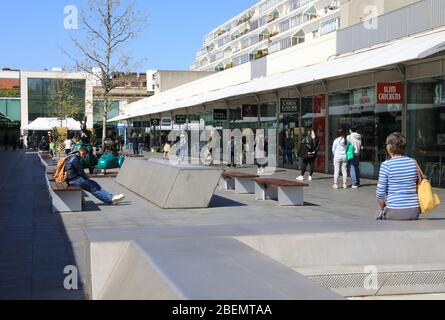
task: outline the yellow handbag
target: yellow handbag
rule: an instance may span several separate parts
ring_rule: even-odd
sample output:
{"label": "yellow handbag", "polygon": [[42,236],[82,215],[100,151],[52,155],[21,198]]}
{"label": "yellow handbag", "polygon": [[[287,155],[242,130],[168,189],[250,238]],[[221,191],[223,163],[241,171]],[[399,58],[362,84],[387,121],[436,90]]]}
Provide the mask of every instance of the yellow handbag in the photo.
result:
{"label": "yellow handbag", "polygon": [[432,189],[430,181],[426,179],[419,165],[417,163],[417,168],[419,179],[417,191],[419,199],[420,207],[422,214],[426,214],[431,212],[441,204],[440,199],[438,195]]}

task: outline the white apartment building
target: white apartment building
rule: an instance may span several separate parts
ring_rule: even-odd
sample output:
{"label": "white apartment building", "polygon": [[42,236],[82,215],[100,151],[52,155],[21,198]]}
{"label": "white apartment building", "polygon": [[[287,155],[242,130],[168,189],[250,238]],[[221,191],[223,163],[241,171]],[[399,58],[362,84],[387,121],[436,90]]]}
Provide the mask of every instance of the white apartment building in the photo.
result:
{"label": "white apartment building", "polygon": [[324,36],[339,29],[340,25],[340,0],[263,0],[210,32],[204,39],[204,46],[198,50],[195,62],[191,65],[190,69],[198,71],[222,71],[263,57],[269,54],[302,44]]}

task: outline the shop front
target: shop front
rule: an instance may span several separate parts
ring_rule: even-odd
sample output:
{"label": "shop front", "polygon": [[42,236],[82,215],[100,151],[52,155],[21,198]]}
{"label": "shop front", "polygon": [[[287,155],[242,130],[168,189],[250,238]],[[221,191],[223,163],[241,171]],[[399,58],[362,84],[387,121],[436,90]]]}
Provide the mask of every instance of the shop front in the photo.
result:
{"label": "shop front", "polygon": [[445,187],[445,76],[408,81],[407,125],[408,151],[409,155],[417,159],[425,174],[431,181],[433,185],[440,187]]}
{"label": "shop front", "polygon": [[[377,103],[376,94],[376,87],[367,87],[348,91],[329,94],[329,147],[333,145],[334,140],[338,137],[341,130],[348,132],[350,128],[356,128],[362,136],[363,149],[361,155],[361,160],[360,167],[362,176],[368,178],[377,178],[379,173],[380,166],[388,157],[385,144],[387,136],[393,132],[402,132],[402,113],[403,103],[397,104],[389,104]],[[329,164],[328,166],[330,174],[334,171],[333,162],[333,154],[329,151]]]}

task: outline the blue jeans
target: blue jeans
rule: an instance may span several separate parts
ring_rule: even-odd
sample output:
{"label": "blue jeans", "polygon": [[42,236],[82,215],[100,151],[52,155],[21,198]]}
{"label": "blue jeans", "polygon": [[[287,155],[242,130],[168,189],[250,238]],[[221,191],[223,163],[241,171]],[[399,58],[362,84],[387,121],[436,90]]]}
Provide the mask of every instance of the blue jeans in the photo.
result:
{"label": "blue jeans", "polygon": [[114,196],[110,193],[102,188],[98,183],[89,179],[85,179],[81,177],[78,178],[69,182],[70,185],[77,186],[81,188],[83,190],[89,192],[95,196],[98,199],[104,203],[108,205],[112,205],[112,200]]}
{"label": "blue jeans", "polygon": [[360,156],[354,156],[354,158],[348,161],[350,168],[350,172],[353,186],[360,186]]}

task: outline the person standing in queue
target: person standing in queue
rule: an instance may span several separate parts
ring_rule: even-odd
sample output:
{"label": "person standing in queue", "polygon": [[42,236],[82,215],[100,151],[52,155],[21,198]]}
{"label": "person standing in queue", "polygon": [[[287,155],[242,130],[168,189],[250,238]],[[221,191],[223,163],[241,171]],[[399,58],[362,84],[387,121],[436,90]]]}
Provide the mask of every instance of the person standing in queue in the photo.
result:
{"label": "person standing in queue", "polygon": [[304,176],[307,170],[308,165],[309,167],[309,175],[308,180],[312,182],[315,168],[315,163],[319,149],[320,143],[318,138],[314,129],[309,129],[307,134],[302,140],[299,148],[297,153],[300,159],[301,171],[301,175],[296,179],[303,182]]}

